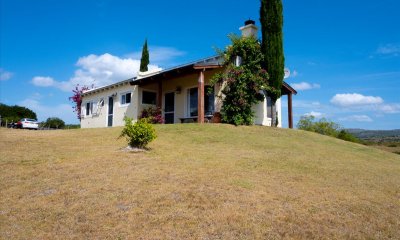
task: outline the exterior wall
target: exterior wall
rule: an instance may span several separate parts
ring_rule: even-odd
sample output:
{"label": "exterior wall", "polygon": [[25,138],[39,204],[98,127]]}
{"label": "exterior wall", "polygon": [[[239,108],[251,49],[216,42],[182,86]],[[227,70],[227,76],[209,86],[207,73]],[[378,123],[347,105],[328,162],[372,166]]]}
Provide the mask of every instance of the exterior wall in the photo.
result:
{"label": "exterior wall", "polygon": [[[123,120],[125,116],[137,119],[138,113],[138,87],[128,85],[120,86],[97,93],[94,93],[87,96],[84,96],[82,100],[81,125],[82,128],[93,128],[108,127],[108,120],[109,98],[110,96],[114,95],[113,112],[113,126],[123,126],[124,122]],[[121,105],[121,95],[128,92],[131,92],[131,103],[126,105]],[[93,113],[87,116],[86,113],[86,102],[92,102],[96,104],[93,107]],[[104,105],[99,107],[100,99],[104,99]]]}
{"label": "exterior wall", "polygon": [[[252,107],[255,114],[254,124],[259,125],[267,126],[271,126],[272,122],[272,119],[267,116],[267,98],[264,98],[264,101],[259,103]],[[277,113],[278,119],[278,127],[282,127],[282,115],[281,102],[281,98],[279,98],[276,102],[275,108]]]}

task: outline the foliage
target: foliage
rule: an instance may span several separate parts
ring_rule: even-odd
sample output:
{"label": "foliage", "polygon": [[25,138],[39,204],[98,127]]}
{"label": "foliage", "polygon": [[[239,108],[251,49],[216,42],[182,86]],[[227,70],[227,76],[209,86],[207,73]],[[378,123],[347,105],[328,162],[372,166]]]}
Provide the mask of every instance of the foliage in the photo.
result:
{"label": "foliage", "polygon": [[139,120],[135,123],[133,123],[131,118],[126,117],[124,118],[125,124],[125,126],[121,133],[120,137],[126,137],[129,146],[134,147],[140,148],[144,148],[152,141],[156,138],[156,133],[154,127],[150,124],[146,118],[141,119]]}
{"label": "foliage", "polygon": [[9,106],[5,104],[0,103],[0,112],[1,120],[2,124],[13,122],[16,122],[23,118],[37,119],[37,117],[36,113],[29,109],[25,107],[14,105],[16,106]]}
{"label": "foliage", "polygon": [[343,129],[338,133],[338,138],[346,141],[359,143],[361,141],[353,135],[347,131]]}
{"label": "foliage", "polygon": [[141,112],[140,119],[147,118],[149,123],[156,124],[163,124],[164,122],[164,118],[163,120],[161,108],[157,107],[158,108],[150,107],[146,109],[145,109]]}
{"label": "foliage", "polygon": [[[236,125],[248,125],[253,124],[254,113],[252,110],[252,106],[257,103],[264,100],[264,94],[267,92],[274,92],[274,89],[269,87],[268,79],[269,77],[267,72],[261,68],[261,62],[263,58],[259,42],[254,37],[241,38],[234,35],[230,35],[230,39],[232,43],[223,54],[226,71],[214,75],[211,80],[211,85],[219,84],[222,86],[221,91],[224,96],[221,112],[222,116],[222,121],[228,123]],[[237,67],[234,63],[238,55],[241,59],[241,65]]]}
{"label": "foliage", "polygon": [[73,106],[73,110],[77,115],[77,117],[80,121],[81,119],[81,114],[82,96],[83,92],[88,90],[94,87],[93,85],[90,87],[89,87],[85,85],[81,87],[80,86],[78,83],[75,87],[75,88],[73,91],[73,96],[69,97],[69,100],[75,103],[75,105]]}
{"label": "foliage", "polygon": [[64,128],[67,129],[80,129],[81,128],[80,124],[66,124]]}
{"label": "foliage", "polygon": [[340,125],[336,123],[323,118],[318,121],[315,121],[315,117],[310,115],[311,116],[302,116],[299,121],[297,125],[297,128],[303,130],[314,132],[324,135],[335,137],[346,141],[355,142],[360,142],[356,137],[340,127]]}
{"label": "foliage", "polygon": [[142,53],[140,66],[140,70],[141,72],[145,72],[148,71],[149,58],[149,54],[147,42],[147,39],[146,39],[142,49]]}
{"label": "foliage", "polygon": [[[283,44],[283,6],[281,0],[261,0],[260,15],[262,38],[261,50],[264,55],[262,66],[267,70],[270,76],[270,85],[275,89],[269,95],[273,103],[272,106],[274,106],[277,100],[281,95],[281,88],[283,83],[284,73],[284,61],[285,63]],[[275,111],[272,111],[272,119],[274,120]],[[273,123],[273,127],[278,124]]]}
{"label": "foliage", "polygon": [[339,125],[324,118],[323,118],[318,121],[314,121],[315,117],[311,115],[309,116],[302,116],[299,121],[297,125],[297,128],[303,130],[319,133],[323,135],[326,135],[336,137],[338,136],[338,130],[340,127]]}
{"label": "foliage", "polygon": [[52,118],[47,118],[47,120],[43,123],[43,127],[50,128],[61,129],[65,128],[65,123],[62,119],[55,117],[50,117]]}

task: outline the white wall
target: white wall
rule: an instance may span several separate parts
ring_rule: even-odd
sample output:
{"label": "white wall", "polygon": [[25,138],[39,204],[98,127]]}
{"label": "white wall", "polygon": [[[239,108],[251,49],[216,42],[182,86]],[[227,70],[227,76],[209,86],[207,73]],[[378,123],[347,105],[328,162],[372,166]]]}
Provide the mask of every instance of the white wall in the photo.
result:
{"label": "white wall", "polygon": [[[263,98],[265,100],[253,106],[252,108],[255,113],[254,124],[259,125],[267,126],[271,126],[272,122],[272,119],[267,116],[267,98]],[[282,127],[282,115],[281,102],[281,98],[279,98],[276,102],[276,108],[278,119],[278,127]]]}
{"label": "white wall", "polygon": [[[94,93],[87,96],[83,97],[82,106],[82,111],[81,128],[94,128],[107,127],[108,121],[109,97],[114,94],[113,113],[113,126],[123,126],[124,122],[123,120],[125,116],[135,119],[137,119],[138,113],[138,87],[127,84],[127,85],[117,87],[103,91],[98,93]],[[93,107],[93,113],[87,116],[86,113],[86,103],[89,102],[99,103],[100,99],[104,99],[104,106],[99,106]],[[121,105],[121,98],[122,94],[127,92],[131,92],[131,103],[126,105]]]}

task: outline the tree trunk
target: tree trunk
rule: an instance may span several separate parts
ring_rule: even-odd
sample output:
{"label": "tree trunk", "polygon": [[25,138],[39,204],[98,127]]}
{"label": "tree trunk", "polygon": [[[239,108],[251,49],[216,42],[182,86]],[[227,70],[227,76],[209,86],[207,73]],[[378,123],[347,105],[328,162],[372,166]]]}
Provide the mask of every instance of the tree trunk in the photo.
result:
{"label": "tree trunk", "polygon": [[272,101],[271,108],[271,127],[275,127],[277,126],[276,117],[276,101]]}

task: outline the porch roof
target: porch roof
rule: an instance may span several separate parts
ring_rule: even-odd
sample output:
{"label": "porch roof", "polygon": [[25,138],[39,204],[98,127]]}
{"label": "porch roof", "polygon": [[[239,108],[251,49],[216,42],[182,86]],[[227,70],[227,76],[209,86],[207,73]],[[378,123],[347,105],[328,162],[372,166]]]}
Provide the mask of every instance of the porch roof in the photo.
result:
{"label": "porch roof", "polygon": [[209,69],[218,68],[222,67],[223,59],[219,56],[213,56],[204,59],[189,63],[166,69],[150,75],[143,77],[135,77],[130,81],[130,85],[138,85],[140,86],[149,84],[154,83],[167,77],[174,77],[182,75],[196,72],[196,69]]}

